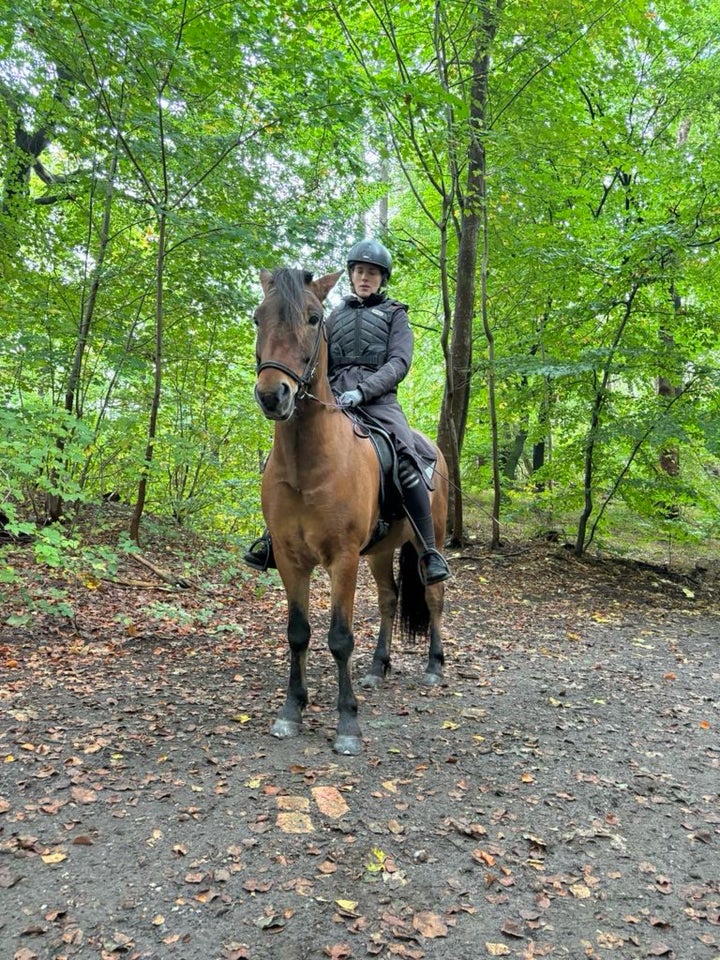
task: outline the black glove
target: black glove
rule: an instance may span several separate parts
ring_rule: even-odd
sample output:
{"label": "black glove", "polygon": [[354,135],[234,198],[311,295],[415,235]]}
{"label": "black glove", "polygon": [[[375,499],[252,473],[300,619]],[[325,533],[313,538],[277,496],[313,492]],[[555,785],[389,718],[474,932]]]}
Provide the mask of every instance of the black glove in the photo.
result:
{"label": "black glove", "polygon": [[346,407],[353,408],[359,406],[363,401],[363,395],[359,389],[347,391],[340,394],[337,399],[338,404],[342,407]]}

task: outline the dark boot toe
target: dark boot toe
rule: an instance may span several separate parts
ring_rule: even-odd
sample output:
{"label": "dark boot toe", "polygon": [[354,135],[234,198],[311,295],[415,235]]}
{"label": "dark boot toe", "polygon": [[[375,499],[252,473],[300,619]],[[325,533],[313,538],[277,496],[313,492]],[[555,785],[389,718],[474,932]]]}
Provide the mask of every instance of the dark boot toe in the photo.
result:
{"label": "dark boot toe", "polygon": [[432,585],[446,580],[452,575],[446,560],[440,552],[436,550],[428,550],[420,557],[420,568],[421,578],[426,585]]}

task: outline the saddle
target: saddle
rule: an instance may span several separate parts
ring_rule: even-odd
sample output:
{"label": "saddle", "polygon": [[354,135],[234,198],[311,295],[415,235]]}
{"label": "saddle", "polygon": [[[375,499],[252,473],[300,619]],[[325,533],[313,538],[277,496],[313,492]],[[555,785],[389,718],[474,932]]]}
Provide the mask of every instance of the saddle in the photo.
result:
{"label": "saddle", "polygon": [[[403,504],[403,495],[398,474],[398,455],[390,434],[377,424],[362,415],[361,411],[353,410],[351,417],[354,421],[356,434],[370,440],[375,450],[380,468],[379,505],[380,514],[375,528],[369,540],[360,552],[362,556],[387,535],[391,523],[406,516]],[[434,489],[433,478],[437,457],[433,448],[425,436],[417,431],[413,430],[423,480],[430,491]]]}

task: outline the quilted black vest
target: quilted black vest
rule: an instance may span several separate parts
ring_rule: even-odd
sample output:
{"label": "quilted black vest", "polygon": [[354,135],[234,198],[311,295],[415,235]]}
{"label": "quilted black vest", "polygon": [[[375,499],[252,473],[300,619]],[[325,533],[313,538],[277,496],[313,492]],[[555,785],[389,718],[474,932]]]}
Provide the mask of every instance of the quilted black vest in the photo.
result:
{"label": "quilted black vest", "polygon": [[386,361],[391,319],[396,309],[405,306],[396,301],[388,299],[371,306],[364,306],[357,299],[350,297],[338,308],[333,320],[330,348],[331,368],[335,370],[345,366],[360,366],[374,370],[379,369]]}

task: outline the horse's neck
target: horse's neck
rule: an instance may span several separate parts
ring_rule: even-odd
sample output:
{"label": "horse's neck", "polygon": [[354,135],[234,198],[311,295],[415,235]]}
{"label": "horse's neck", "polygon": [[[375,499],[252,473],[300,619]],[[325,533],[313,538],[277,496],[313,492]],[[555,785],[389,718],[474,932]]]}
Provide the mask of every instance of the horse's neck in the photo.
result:
{"label": "horse's neck", "polygon": [[304,400],[302,409],[297,410],[291,419],[275,425],[274,454],[276,466],[285,476],[286,481],[292,486],[299,489],[318,476],[326,478],[329,470],[334,471],[343,464],[348,449],[343,450],[343,433],[347,431],[349,422],[337,407],[309,400]]}

